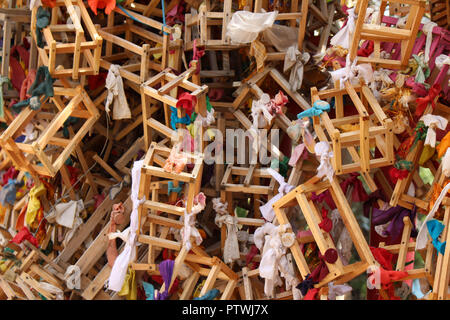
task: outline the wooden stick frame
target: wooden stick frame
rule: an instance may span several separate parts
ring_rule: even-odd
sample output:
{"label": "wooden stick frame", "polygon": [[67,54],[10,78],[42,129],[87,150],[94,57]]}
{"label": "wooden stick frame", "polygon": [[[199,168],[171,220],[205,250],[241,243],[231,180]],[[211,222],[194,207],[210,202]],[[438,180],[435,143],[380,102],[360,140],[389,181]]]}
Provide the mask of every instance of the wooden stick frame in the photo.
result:
{"label": "wooden stick frame", "polygon": [[[81,0],[57,0],[55,6],[52,10],[52,16],[50,24],[42,30],[43,36],[47,45],[43,48],[38,48],[39,56],[44,65],[48,66],[50,72],[52,77],[61,78],[70,77],[77,81],[81,75],[97,75],[99,72],[102,43],[102,38],[98,33],[96,28],[93,24],[88,12],[84,4]],[[65,69],[63,68],[56,68],[56,56],[62,54],[68,53],[73,53],[73,57],[72,68]],[[66,7],[72,21],[72,25],[64,24],[57,24],[58,18],[58,12],[61,7]],[[60,43],[54,35],[59,32],[75,32],[75,37],[73,42],[69,43]],[[36,33],[37,8],[33,8],[31,22],[32,36],[37,44]],[[86,40],[85,31],[82,26],[82,21],[91,40]],[[77,14],[74,5],[79,7],[81,14],[79,18]],[[83,66],[82,61],[84,58],[87,62],[87,66]]]}
{"label": "wooden stick frame", "polygon": [[[289,13],[278,13],[276,20],[281,21],[285,20],[289,21],[290,27],[296,27],[296,22],[299,18],[298,37],[298,47],[300,51],[302,51],[308,17],[308,10],[313,7],[317,9],[314,4],[310,1],[306,2],[302,2],[300,9],[299,6],[299,1],[298,0],[294,1],[291,1],[291,7]],[[268,2],[260,0],[255,0],[254,7],[254,12],[258,13],[262,12],[261,8],[262,9],[268,10]],[[272,55],[268,54],[270,60],[284,60],[285,53],[277,53]],[[322,16],[319,10],[312,11],[315,15],[317,11],[321,17]],[[323,18],[324,25],[327,21],[327,18]]]}
{"label": "wooden stick frame", "polygon": [[[164,25],[160,22],[132,11],[123,12],[122,9],[116,7],[112,13],[108,16],[107,26],[103,28],[98,28],[98,32],[106,42],[105,50],[102,59],[111,63],[115,61],[134,57],[135,56],[139,57],[138,62],[133,64],[123,65],[120,68],[137,75],[128,80],[133,81],[136,85],[141,85],[150,75],[151,70],[160,72],[168,66],[168,53],[170,49],[179,51],[180,47],[176,41],[169,41],[173,28]],[[126,24],[114,25],[114,18],[116,14],[120,14],[126,18]],[[161,54],[161,62],[157,62],[150,58],[155,54]],[[123,48],[122,52],[113,52],[116,47]],[[140,41],[145,42],[142,46],[135,44]],[[162,37],[157,33],[163,30]],[[133,19],[128,16],[131,15]]]}
{"label": "wooden stick frame", "polygon": [[[395,206],[400,205],[408,209],[412,209],[414,205],[426,211],[429,210],[429,201],[431,197],[431,193],[436,183],[442,185],[445,180],[445,175],[442,174],[442,163],[435,174],[431,187],[424,197],[413,197],[407,194],[410,184],[414,182],[417,187],[424,183],[421,178],[417,177],[420,157],[424,148],[424,140],[419,140],[413,149],[408,152],[405,161],[412,161],[412,169],[404,179],[399,179],[396,183],[390,201],[390,206]],[[434,111],[429,103],[424,112],[424,115],[432,113]],[[429,167],[434,168],[432,164],[428,160]]]}
{"label": "wooden stick frame", "polygon": [[[450,249],[446,246],[444,254],[437,253],[438,255],[436,264],[436,268],[433,286],[433,290],[431,294],[431,299],[444,300],[450,300],[450,295],[448,291],[450,280]],[[440,237],[441,237],[442,241],[450,241],[450,233],[449,229],[450,219],[450,200],[447,196],[443,201],[443,203],[446,207],[444,216],[443,223],[445,227]]]}
{"label": "wooden stick frame", "polygon": [[[372,169],[394,164],[393,127],[393,123],[391,119],[387,117],[368,87],[364,85],[353,86],[346,80],[344,89],[331,89],[319,91],[314,87],[311,89],[312,101],[323,100],[333,97],[336,99],[336,119],[330,119],[329,114],[325,111],[319,116],[314,116],[313,121],[314,129],[320,140],[328,142],[332,147],[334,155],[332,164],[336,174],[339,175],[359,171],[362,173],[367,173]],[[348,95],[351,99],[358,113],[357,115],[344,117],[343,112],[343,99],[344,95]],[[359,147],[359,161],[354,157],[354,162],[349,164],[342,164],[342,149],[347,149],[352,155],[352,147]],[[370,141],[375,141],[376,146],[383,156],[380,158],[372,158],[370,151]],[[347,125],[359,124],[359,129],[348,132],[340,132],[336,127],[346,124]],[[374,113],[369,115],[370,108]]]}
{"label": "wooden stick frame", "polygon": [[[256,165],[250,165],[250,167],[240,167],[229,164],[226,169],[221,183],[221,189],[228,193],[245,193],[257,195],[272,195],[274,190],[276,181],[270,174],[267,170],[267,168],[256,168]],[[268,186],[264,186],[257,184],[251,184],[257,179],[266,178],[270,179],[270,182]],[[243,183],[237,184],[233,183],[233,176],[245,177]],[[231,206],[231,203],[228,204]]]}
{"label": "wooden stick frame", "polygon": [[431,0],[429,3],[429,8],[431,21],[437,23],[440,27],[449,29],[448,28],[449,25],[450,27],[450,4],[448,1],[438,0]]}
{"label": "wooden stick frame", "polygon": [[[53,105],[57,107],[58,111],[56,115],[49,113],[45,113],[41,110],[33,110],[28,107],[23,110],[3,133],[0,137],[0,144],[12,161],[16,168],[30,172],[33,176],[42,175],[54,177],[81,140],[89,131],[100,116],[99,112],[85,91],[79,85],[76,89],[54,87],[54,97],[49,98]],[[30,144],[18,143],[14,141],[17,137],[21,135],[24,128],[31,121],[38,118],[51,120],[50,124],[46,127],[37,140]],[[59,131],[63,126],[64,122],[71,116],[86,120],[85,121],[74,137],[70,139],[61,138]],[[54,145],[63,148],[63,151],[58,155],[56,159],[46,153],[46,149],[48,145]],[[65,106],[63,100],[63,96],[68,96],[70,100]],[[33,159],[42,163],[42,166],[32,163]]]}
{"label": "wooden stick frame", "polygon": [[[149,244],[148,259],[148,264],[133,263],[133,268],[137,270],[155,270],[156,266],[154,262],[154,247],[166,248],[178,251],[182,250],[182,244],[178,242],[165,239],[168,235],[168,231],[169,227],[181,229],[184,224],[172,217],[177,216],[183,216],[186,211],[190,212],[194,203],[194,196],[200,191],[201,174],[203,166],[203,155],[185,154],[195,163],[191,173],[183,172],[178,174],[164,171],[163,167],[166,158],[172,150],[159,145],[153,142],[150,146],[144,159],[139,194],[140,198],[144,197],[149,200],[144,201],[138,208],[139,226],[149,226],[149,235],[143,234],[139,228],[137,233],[139,242]],[[186,208],[180,207],[162,202],[159,197],[161,189],[166,187],[168,181],[173,181],[175,185],[181,182],[185,182],[184,193],[186,196]],[[156,235],[156,225],[164,226],[158,238]],[[168,214],[168,217],[161,216],[161,213]]]}
{"label": "wooden stick frame", "polygon": [[433,251],[435,251],[431,241],[428,242],[426,248],[423,250],[419,251],[423,258],[425,262],[424,268],[405,270],[406,256],[408,252],[415,250],[416,241],[410,242],[412,226],[411,221],[409,217],[404,217],[403,221],[404,223],[404,227],[402,233],[402,238],[400,244],[391,245],[387,246],[384,242],[379,243],[379,247],[385,249],[390,252],[394,254],[398,254],[396,266],[396,271],[404,271],[409,273],[405,280],[411,279],[415,279],[426,278],[429,283],[433,283],[432,264]]}
{"label": "wooden stick frame", "polygon": [[[355,60],[359,46],[360,40],[373,40],[375,46],[374,57],[358,57],[358,63],[371,63],[377,66],[385,68],[400,69],[406,66],[411,55],[412,50],[419,28],[420,22],[425,11],[425,1],[421,0],[407,1],[410,6],[409,14],[404,29],[381,26],[380,21],[382,22],[384,10],[388,1],[381,1],[380,14],[378,24],[368,24],[364,23],[367,7],[368,9],[368,0],[361,0],[356,4],[355,13],[358,17],[356,22],[351,45],[349,51],[351,61]],[[401,53],[400,60],[387,59],[381,58],[379,49],[381,42],[401,42]],[[406,3],[402,0],[392,0],[388,3]]]}
{"label": "wooden stick frame", "polygon": [[[151,0],[148,4],[144,4],[138,3],[133,0],[128,0],[122,5],[130,10],[138,12],[144,16],[148,17],[152,16],[162,18],[162,9],[158,8],[158,6],[161,2],[161,0]],[[165,7],[166,14],[178,4],[180,0],[171,0]]]}
{"label": "wooden stick frame", "polygon": [[[206,50],[229,50],[243,47],[243,45],[239,45],[231,44],[231,39],[226,36],[227,26],[232,16],[232,0],[224,0],[222,11],[212,11],[211,0],[206,0],[204,5],[200,6],[198,14],[185,14],[185,21],[184,44],[185,50],[193,50],[195,40],[198,46],[205,47]],[[213,27],[221,27],[219,39],[212,39]],[[194,26],[198,26],[198,35],[196,36],[193,31]]]}
{"label": "wooden stick frame", "polygon": [[[12,9],[0,8],[0,24],[2,25],[3,43],[3,47],[1,53],[1,65],[0,74],[4,77],[11,78],[9,77],[10,71],[10,58],[11,44],[18,45],[22,42],[23,37],[30,29],[30,23],[31,11],[27,9],[20,9],[16,8]],[[9,97],[19,97],[19,93],[15,89],[11,90],[7,89],[7,85],[4,83],[3,88],[4,98]],[[10,123],[9,117],[6,113],[5,118],[0,120],[4,122]],[[30,54],[30,61],[32,60],[31,53]],[[34,55],[33,58],[37,58]]]}
{"label": "wooden stick frame", "polygon": [[[188,80],[193,74],[196,68],[196,62],[192,67],[178,76],[174,75],[169,68],[164,70],[158,74],[143,83],[140,88],[141,92],[142,110],[143,117],[145,146],[148,150],[151,139],[151,130],[154,129],[162,133],[166,136],[172,139],[175,131],[170,126],[170,111],[169,106],[176,108],[178,102],[177,95],[178,88],[185,90],[195,97],[197,102],[193,110],[205,118],[207,116],[206,105],[206,95],[208,91],[208,86],[204,85],[200,86]],[[149,106],[151,98],[163,103],[165,116],[165,126],[149,116],[150,110]],[[185,111],[177,107],[177,117],[185,116]],[[162,85],[159,89],[153,89],[156,84]]]}
{"label": "wooden stick frame", "polygon": [[196,284],[200,276],[206,276],[206,280],[199,295],[201,296],[205,295],[210,290],[214,288],[214,285],[218,279],[225,280],[227,284],[221,295],[220,300],[229,300],[238,282],[238,275],[221,260],[217,257],[210,257],[205,254],[200,255],[198,254],[187,254],[183,262],[195,272],[188,278],[189,282],[185,287],[180,297],[180,300],[185,300],[191,298]]}
{"label": "wooden stick frame", "polygon": [[[319,182],[318,178],[314,177],[309,181],[297,187],[275,203],[273,207],[279,224],[288,224],[290,223],[283,209],[293,206],[299,206],[313,235],[314,241],[323,255],[327,249],[336,249],[333,241],[329,235],[321,230],[318,225],[321,221],[321,217],[315,203],[309,199],[311,192],[322,192],[326,190],[330,190],[331,194],[344,223],[345,226],[348,230],[361,261],[348,265],[344,266],[339,258],[334,264],[326,263],[330,272],[321,282],[315,285],[316,288],[321,287],[325,284],[331,281],[335,283],[341,284],[346,282],[366,271],[367,267],[371,265],[378,265],[373,256],[358,224],[338,182],[335,176],[331,182],[327,181]],[[300,249],[299,242],[296,240],[290,249],[303,279],[311,272]]]}

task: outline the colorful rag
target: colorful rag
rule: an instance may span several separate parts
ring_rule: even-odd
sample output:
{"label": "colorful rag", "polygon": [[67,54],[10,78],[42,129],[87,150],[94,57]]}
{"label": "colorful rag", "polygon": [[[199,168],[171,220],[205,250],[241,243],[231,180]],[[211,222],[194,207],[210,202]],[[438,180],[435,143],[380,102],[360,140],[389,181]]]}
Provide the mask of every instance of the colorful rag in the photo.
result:
{"label": "colorful rag", "polygon": [[298,119],[302,119],[307,117],[310,119],[310,123],[313,123],[312,117],[321,115],[323,112],[327,112],[330,111],[330,104],[327,102],[322,100],[318,100],[313,103],[313,104],[312,108],[306,110],[296,115]]}
{"label": "colorful rag", "polygon": [[125,280],[123,284],[122,288],[118,294],[120,296],[125,296],[126,300],[137,300],[137,286],[135,278],[135,270],[133,270],[130,266],[125,277]]}
{"label": "colorful rag", "polygon": [[28,228],[24,226],[11,240],[11,242],[18,244],[22,243],[24,240],[28,240],[31,243],[36,247],[39,247],[38,241],[37,240],[30,232]]}
{"label": "colorful rag", "polygon": [[44,184],[40,182],[38,186],[35,185],[29,192],[29,198],[28,205],[25,218],[26,224],[26,225],[31,226],[35,220],[39,209],[41,208],[41,203],[39,198],[46,195],[47,189],[46,189]]}
{"label": "colorful rag", "polygon": [[435,83],[430,89],[429,88],[428,95],[422,98],[417,98],[416,101],[417,105],[415,113],[415,116],[420,117],[423,113],[428,105],[429,104],[431,104],[434,111],[436,97],[438,96],[441,91],[441,87],[439,83]]}
{"label": "colorful rag", "polygon": [[427,228],[431,238],[432,238],[432,243],[438,252],[440,252],[443,256],[445,252],[446,242],[446,241],[443,242],[439,241],[439,237],[443,231],[445,227],[441,222],[435,219],[426,222]]}
{"label": "colorful rag", "polygon": [[159,270],[164,282],[165,291],[161,293],[159,292],[158,292],[155,300],[166,300],[169,296],[169,288],[172,277],[174,265],[175,264],[174,260],[163,260],[159,265]]}
{"label": "colorful rag", "polygon": [[49,70],[47,66],[40,66],[37,71],[35,80],[28,92],[32,96],[25,100],[18,102],[13,105],[13,109],[18,113],[20,112],[22,107],[25,107],[29,105],[32,110],[37,110],[41,107],[40,96],[44,94],[45,98],[52,97],[54,96],[53,83],[56,79],[53,79],[50,74]]}
{"label": "colorful rag", "polygon": [[97,9],[105,9],[105,13],[108,15],[113,11],[116,6],[116,0],[88,0],[88,4],[91,9],[94,13],[95,15],[99,14],[97,13]]}
{"label": "colorful rag", "polygon": [[389,210],[384,210],[373,208],[372,217],[372,222],[374,226],[383,225],[389,223],[389,225],[387,226],[383,236],[388,236],[394,241],[401,236],[404,225],[403,218],[407,216],[409,217],[413,226],[411,234],[414,236],[418,233],[415,226],[416,210],[415,205],[412,210],[407,209],[400,206],[396,206],[388,209]]}
{"label": "colorful rag", "polygon": [[43,29],[49,25],[50,21],[51,15],[50,11],[47,10],[40,6],[37,11],[36,16],[36,36],[37,46],[40,48],[44,48],[44,44],[43,40],[42,29]]}

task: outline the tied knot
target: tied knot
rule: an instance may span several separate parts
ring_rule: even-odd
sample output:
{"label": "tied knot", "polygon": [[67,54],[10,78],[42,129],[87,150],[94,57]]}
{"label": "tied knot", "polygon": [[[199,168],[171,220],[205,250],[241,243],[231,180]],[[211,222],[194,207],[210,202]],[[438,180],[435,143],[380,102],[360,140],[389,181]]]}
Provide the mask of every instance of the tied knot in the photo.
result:
{"label": "tied knot", "polygon": [[169,195],[173,192],[180,194],[182,190],[182,185],[185,183],[183,182],[178,182],[178,186],[176,187],[174,187],[174,185],[173,181],[169,181],[168,184],[168,195]]}
{"label": "tied knot", "polygon": [[81,282],[80,278],[81,274],[81,270],[78,266],[74,265],[70,265],[67,269],[64,275],[64,277],[66,281],[67,287],[72,290],[75,289],[81,289]]}
{"label": "tied knot", "polygon": [[190,117],[197,102],[197,97],[193,95],[188,92],[184,92],[179,95],[176,105],[177,108],[183,108],[188,116]]}
{"label": "tied knot", "polygon": [[205,54],[205,50],[203,49],[199,49],[197,45],[197,39],[194,39],[193,52],[193,57],[191,63],[190,61],[190,66],[191,66],[193,61],[197,61],[196,69],[195,74],[199,74],[200,70],[200,63],[201,59]]}
{"label": "tied knot", "polygon": [[176,124],[179,124],[178,123],[187,125],[190,124],[190,117],[186,114],[184,117],[180,118],[178,117],[177,112],[178,112],[176,107],[170,106],[171,112],[171,126],[173,130],[176,130]]}
{"label": "tied knot", "polygon": [[437,57],[436,56],[435,63],[436,67],[440,70],[443,69],[444,65],[450,65],[450,57],[448,55],[442,54]]}
{"label": "tied knot", "polygon": [[425,61],[427,64],[430,58],[430,51],[432,42],[433,32],[434,27],[438,27],[437,23],[431,21],[424,24],[422,30],[426,35],[425,55]]}
{"label": "tied knot", "polygon": [[302,84],[304,72],[304,66],[310,59],[310,54],[306,52],[302,53],[298,50],[298,45],[296,44],[287,49],[284,62],[283,71],[284,73],[290,70],[290,74],[289,81],[291,91],[296,91],[300,89]]}
{"label": "tied knot", "polygon": [[430,73],[431,72],[425,57],[422,55],[417,55],[413,54],[412,56],[416,63],[416,67],[415,82],[418,83],[425,84],[425,80],[429,77]]}
{"label": "tied knot", "polygon": [[359,84],[361,78],[367,85],[373,81],[373,70],[371,64],[367,63],[363,64],[357,64],[358,57],[352,63],[350,60],[350,55],[347,55],[346,59],[346,63],[345,67],[331,72],[330,73],[334,82],[339,81],[341,90],[344,88],[344,84],[347,80],[353,85]]}
{"label": "tied knot", "polygon": [[440,221],[434,219],[427,222],[426,223],[428,231],[432,240],[432,243],[436,250],[443,255],[444,255],[445,252],[446,242],[442,242],[438,240],[445,227]]}
{"label": "tied knot", "polygon": [[217,213],[221,215],[225,215],[228,214],[227,208],[228,206],[228,202],[222,203],[220,198],[215,198],[212,200],[213,206],[213,210]]}
{"label": "tied knot", "polygon": [[267,169],[267,170],[271,175],[279,184],[278,192],[283,195],[289,193],[294,187],[285,182],[284,178],[276,171],[274,169],[270,168]]}
{"label": "tied knot", "polygon": [[252,128],[257,129],[260,127],[263,127],[272,122],[273,116],[269,111],[270,103],[270,96],[265,93],[261,95],[260,100],[253,100],[252,105],[251,114],[253,122]]}
{"label": "tied knot", "polygon": [[333,221],[329,218],[328,217],[328,210],[327,210],[324,208],[322,208],[322,220],[319,225],[319,227],[323,230],[328,233],[332,230],[333,225]]}
{"label": "tied knot", "polygon": [[432,147],[433,149],[436,145],[436,133],[435,129],[437,128],[441,130],[445,130],[446,126],[447,128],[448,121],[446,118],[436,115],[428,114],[421,117],[420,121],[422,121],[428,128],[424,145],[428,145]]}
{"label": "tied knot", "polygon": [[318,168],[317,167],[318,172],[317,175],[320,179],[321,178],[325,176],[331,182],[334,174],[334,170],[331,164],[331,159],[332,159],[334,155],[332,151],[330,151],[330,146],[328,142],[326,141],[321,141],[315,145],[315,151],[316,155],[320,158],[320,164]]}
{"label": "tied knot", "polygon": [[310,289],[314,288],[314,281],[311,277],[311,274],[308,274],[304,280],[298,284],[296,288],[300,290],[303,296],[305,296]]}
{"label": "tied knot", "polygon": [[196,220],[196,215],[204,209],[206,205],[206,196],[201,192],[194,197],[193,205],[190,213],[188,213],[186,208],[183,218],[184,218],[184,226],[181,231],[183,242],[186,247],[188,251],[192,248],[191,237],[195,239],[196,245],[200,245],[203,240],[202,236],[198,230],[195,226]]}
{"label": "tied knot", "polygon": [[330,104],[327,102],[322,100],[318,100],[314,102],[312,107],[296,115],[299,120],[307,117],[310,118],[310,123],[313,123],[312,118],[314,116],[320,116],[323,112],[327,112],[330,111]]}
{"label": "tied knot", "polygon": [[415,113],[416,116],[419,117],[422,115],[429,103],[430,105],[431,103],[433,110],[435,107],[435,101],[441,90],[441,87],[439,83],[435,83],[430,89],[428,92],[428,95],[422,98],[418,98],[416,99],[417,105]]}

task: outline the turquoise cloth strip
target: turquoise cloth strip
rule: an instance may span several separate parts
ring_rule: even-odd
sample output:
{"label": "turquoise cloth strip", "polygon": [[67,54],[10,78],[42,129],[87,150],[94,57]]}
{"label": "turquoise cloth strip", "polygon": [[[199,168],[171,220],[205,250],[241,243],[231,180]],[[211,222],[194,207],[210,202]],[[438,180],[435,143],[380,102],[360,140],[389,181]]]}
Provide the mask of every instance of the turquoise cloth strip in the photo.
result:
{"label": "turquoise cloth strip", "polygon": [[432,242],[437,251],[444,255],[445,250],[446,242],[442,242],[438,240],[445,227],[440,221],[434,219],[427,222],[427,226],[429,234],[433,241]]}

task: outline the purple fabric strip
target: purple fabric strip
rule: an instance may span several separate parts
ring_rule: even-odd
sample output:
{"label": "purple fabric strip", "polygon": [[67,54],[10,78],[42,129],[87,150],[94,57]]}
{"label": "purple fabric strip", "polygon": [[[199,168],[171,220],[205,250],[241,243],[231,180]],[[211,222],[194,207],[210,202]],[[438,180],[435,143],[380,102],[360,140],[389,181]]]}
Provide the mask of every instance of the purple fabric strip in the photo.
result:
{"label": "purple fabric strip", "polygon": [[401,235],[404,226],[403,219],[406,215],[409,217],[413,226],[412,235],[416,233],[415,221],[416,213],[416,207],[413,208],[413,210],[409,210],[400,206],[396,206],[384,211],[373,207],[372,216],[372,222],[375,226],[385,224],[391,222],[386,229],[387,235],[394,241]]}
{"label": "purple fabric strip", "polygon": [[172,260],[168,259],[163,261],[159,264],[159,270],[164,282],[165,286],[165,291],[161,293],[159,291],[156,298],[156,300],[166,300],[169,296],[169,287],[172,277],[174,265],[174,260]]}

